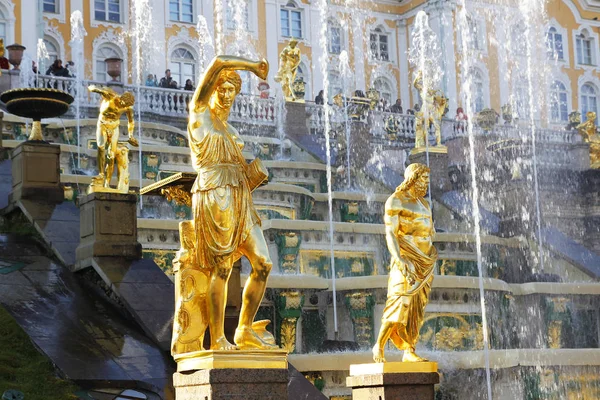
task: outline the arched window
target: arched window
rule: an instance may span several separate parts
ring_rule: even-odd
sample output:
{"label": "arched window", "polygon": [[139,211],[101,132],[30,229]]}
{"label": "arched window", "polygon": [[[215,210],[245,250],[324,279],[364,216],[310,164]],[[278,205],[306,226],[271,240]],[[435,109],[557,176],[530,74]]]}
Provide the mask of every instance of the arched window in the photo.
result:
{"label": "arched window", "polygon": [[526,79],[522,78],[515,81],[514,94],[514,109],[521,120],[530,118],[530,106],[528,84]]}
{"label": "arched window", "polygon": [[[583,85],[581,89],[581,98],[580,100],[582,117],[584,119],[587,112],[594,112],[598,115],[599,114],[598,105],[598,92],[597,88],[593,85],[588,83]],[[598,125],[598,118],[597,120],[596,120]]]}
{"label": "arched window", "polygon": [[328,96],[330,103],[335,95],[342,93],[343,95],[343,90],[341,78],[339,74],[330,70],[328,73]]}
{"label": "arched window", "polygon": [[172,79],[177,83],[177,86],[184,86],[187,79],[191,79],[195,83],[196,75],[196,61],[192,53],[185,48],[181,47],[176,49],[171,53],[170,67]]}
{"label": "arched window", "polygon": [[392,86],[388,79],[381,77],[374,80],[373,87],[379,92],[380,98],[385,99],[388,105],[392,105],[393,90]]}
{"label": "arched window", "polygon": [[293,1],[289,1],[286,5],[281,7],[280,11],[281,35],[284,37],[303,38],[302,21],[302,11]]}
{"label": "arched window", "polygon": [[47,36],[44,36],[44,42],[49,57],[48,61],[48,65],[50,65],[56,60],[60,58],[60,49],[58,44],[54,39],[49,36],[45,35]]}
{"label": "arched window", "polygon": [[484,86],[485,85],[482,72],[477,68],[472,68],[470,72],[471,78],[471,82],[472,94],[471,103],[472,111],[477,113],[482,111],[485,107],[485,103]]}
{"label": "arched window", "polygon": [[[104,44],[98,48],[95,52],[95,80],[102,82],[107,82],[113,80],[107,73],[107,68],[105,60],[109,58],[123,58],[120,49],[113,45],[108,44]],[[121,75],[121,81],[123,78]]]}
{"label": "arched window", "polygon": [[550,118],[552,122],[568,122],[568,93],[566,87],[562,82],[558,81],[554,81],[550,88]]}
{"label": "arched window", "polygon": [[389,35],[383,31],[382,27],[376,27],[370,34],[370,52],[371,58],[378,60],[385,61],[389,61]]}
{"label": "arched window", "polygon": [[564,58],[563,45],[563,41],[562,34],[558,32],[556,28],[552,27],[548,30],[546,37],[547,54],[549,58],[554,59],[563,60]]}
{"label": "arched window", "polygon": [[577,63],[581,65],[594,65],[594,42],[592,37],[590,37],[589,33],[584,29],[580,34],[576,35],[576,51]]}
{"label": "arched window", "polygon": [[336,22],[332,20],[328,20],[328,52],[331,54],[340,54],[342,49],[342,30],[340,25]]}
{"label": "arched window", "polygon": [[4,44],[8,46],[7,39],[7,21],[6,17],[2,11],[1,9],[0,11],[0,38],[4,40]]}
{"label": "arched window", "polygon": [[310,96],[311,91],[310,90],[310,79],[308,75],[308,69],[304,63],[305,62],[301,62],[298,67],[296,75],[296,79],[300,79],[300,78],[304,81],[305,85],[305,96]]}

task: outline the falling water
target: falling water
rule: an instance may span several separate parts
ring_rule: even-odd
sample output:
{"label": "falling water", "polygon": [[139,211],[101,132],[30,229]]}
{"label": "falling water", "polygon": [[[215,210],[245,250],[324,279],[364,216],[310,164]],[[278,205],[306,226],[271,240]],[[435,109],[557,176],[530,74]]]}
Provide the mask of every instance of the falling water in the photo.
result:
{"label": "falling water", "polygon": [[213,58],[215,54],[215,50],[212,37],[207,24],[205,17],[199,14],[197,17],[198,23],[197,21],[196,31],[198,35],[199,59],[200,64],[199,72],[203,73],[206,67],[208,62]]}
{"label": "falling water", "polygon": [[214,26],[215,32],[215,45],[216,55],[223,55],[223,35],[224,37],[223,31],[224,27],[223,22],[223,1],[216,1],[214,4],[214,8],[215,22]]}
{"label": "falling water", "polygon": [[[472,122],[472,118],[466,121],[469,144],[469,154],[472,196],[472,205],[476,246],[477,265],[479,277],[479,292],[482,317],[482,328],[484,352],[487,389],[487,396],[488,400],[492,400],[492,395],[490,365],[489,340],[483,279],[482,250],[480,219],[479,196],[479,190],[476,178],[475,149],[475,141]],[[464,105],[467,115],[473,115],[471,89],[471,76],[469,72],[470,64],[469,51],[472,45],[472,35],[477,32],[470,32],[467,17],[466,0],[461,0],[458,16],[458,20],[460,28],[460,38],[462,46],[462,55],[461,66],[462,76],[461,81],[462,83],[461,88],[463,93]]]}
{"label": "falling water", "polygon": [[[37,76],[33,74],[33,69],[31,67],[27,68],[21,68],[19,76],[19,83],[20,87],[32,87],[37,86]],[[33,61],[30,55],[26,52],[24,52],[21,64],[25,66],[31,66]]]}
{"label": "falling water", "polygon": [[329,59],[327,38],[328,1],[326,0],[317,0],[317,6],[319,13],[319,24],[320,28],[319,45],[322,54],[319,59],[321,70],[323,77],[323,96],[325,100],[323,108],[324,116],[324,131],[326,142],[326,171],[328,199],[329,223],[330,256],[334,319],[334,333],[337,340],[338,328],[337,312],[336,289],[336,271],[335,266],[334,243],[333,207],[332,192],[331,151],[330,124],[330,111],[328,101],[328,90],[329,82],[328,75]]}
{"label": "falling water", "polygon": [[81,95],[83,91],[82,79],[85,70],[84,65],[84,59],[83,40],[87,33],[84,28],[83,23],[83,17],[81,11],[77,10],[72,13],[70,18],[71,24],[71,39],[70,43],[72,51],[72,54],[76,69],[75,76],[75,84],[74,88],[77,128],[78,157],[77,164],[77,168],[80,169],[81,165],[80,161],[81,157],[81,142],[80,115]]}
{"label": "falling water", "polygon": [[[345,97],[344,102],[345,131],[346,143],[346,169],[347,189],[351,189],[351,167],[350,163],[351,143],[351,124],[349,123],[348,108],[348,99]],[[347,50],[342,50],[339,56],[339,66],[341,74],[343,92],[347,94],[347,80],[351,74]]]}
{"label": "falling water", "polygon": [[36,62],[36,63],[38,67],[38,71],[43,74],[44,72],[45,74],[45,60],[49,59],[49,55],[44,42],[43,39],[39,38],[37,43]]}
{"label": "falling water", "polygon": [[[150,45],[150,33],[152,28],[151,24],[152,18],[152,10],[149,4],[149,0],[134,0],[133,5],[133,35],[135,54],[134,60],[135,64],[134,66],[135,70],[134,83],[136,87],[138,123],[138,130],[139,144],[138,151],[139,173],[139,187],[142,188],[143,180],[143,165],[142,142],[141,95],[141,87],[143,80],[143,70],[145,61],[143,50],[147,50]],[[143,203],[142,196],[139,198],[140,210],[143,210]]]}

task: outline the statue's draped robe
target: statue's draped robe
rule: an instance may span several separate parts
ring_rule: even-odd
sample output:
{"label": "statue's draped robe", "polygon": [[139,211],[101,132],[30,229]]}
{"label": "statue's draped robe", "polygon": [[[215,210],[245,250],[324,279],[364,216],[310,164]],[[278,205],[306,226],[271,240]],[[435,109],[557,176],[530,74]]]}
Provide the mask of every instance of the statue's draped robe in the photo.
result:
{"label": "statue's draped robe", "polygon": [[197,116],[201,124],[197,129],[202,129],[204,135],[202,141],[196,141],[190,131],[189,137],[193,166],[198,175],[192,189],[192,208],[195,224],[197,246],[196,251],[198,263],[201,267],[214,272],[218,265],[226,261],[232,262],[234,257],[239,257],[237,250],[247,237],[254,224],[260,223],[259,217],[253,205],[246,175],[246,162],[242,154],[243,142],[228,132],[234,132],[234,128],[210,115],[208,107]]}
{"label": "statue's draped robe", "polygon": [[[437,257],[437,251],[432,244],[430,254],[425,254],[413,244],[406,240],[401,232],[396,232],[396,237],[400,247],[401,258],[400,265],[392,265],[389,278],[387,300],[383,313],[382,322],[391,322],[396,324],[390,337],[394,344],[401,350],[414,350],[418,340],[419,332],[424,320],[424,314],[433,279],[433,271]],[[414,284],[409,283],[405,276],[410,262],[414,267]],[[404,332],[403,325],[406,329]]]}

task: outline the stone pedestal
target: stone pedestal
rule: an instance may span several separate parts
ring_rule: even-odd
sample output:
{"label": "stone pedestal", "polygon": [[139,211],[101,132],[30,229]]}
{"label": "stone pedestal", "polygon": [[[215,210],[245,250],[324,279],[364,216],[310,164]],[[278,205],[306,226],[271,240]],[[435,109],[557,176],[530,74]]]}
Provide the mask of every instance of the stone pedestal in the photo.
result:
{"label": "stone pedestal", "polygon": [[287,399],[288,369],[249,369],[233,368],[231,369],[213,369],[199,370],[187,373],[174,373],[173,378],[173,383],[175,390],[175,399],[180,400],[278,400]]}
{"label": "stone pedestal", "polygon": [[44,200],[44,202],[54,204],[62,202],[64,195],[60,182],[60,146],[54,145],[43,142],[30,142],[28,141],[21,144],[14,149],[12,153],[12,191],[9,197],[10,204],[22,199]]}
{"label": "stone pedestal", "polygon": [[80,197],[80,233],[81,241],[76,250],[76,258],[75,271],[92,265],[92,257],[116,257],[128,259],[136,259],[141,258],[141,245],[137,240],[137,217],[136,212],[137,196],[133,194],[103,193],[93,193]]}
{"label": "stone pedestal", "polygon": [[[451,190],[451,185],[448,172],[448,153],[435,152],[435,147],[431,147],[429,154],[430,179],[432,195],[436,195]],[[409,156],[409,163],[419,163],[427,165],[427,153],[423,151],[413,154],[412,152]]]}
{"label": "stone pedestal", "polygon": [[434,385],[439,383],[439,375],[437,371],[437,363],[431,362],[413,363],[392,362],[386,363],[350,365],[350,375],[347,379],[347,386],[352,388],[352,400],[433,400],[435,396]]}
{"label": "stone pedestal", "polygon": [[306,112],[306,107],[305,103],[293,102],[286,102],[285,106],[286,108],[286,116],[285,125],[286,133],[292,137],[296,136],[309,135],[308,122]]}

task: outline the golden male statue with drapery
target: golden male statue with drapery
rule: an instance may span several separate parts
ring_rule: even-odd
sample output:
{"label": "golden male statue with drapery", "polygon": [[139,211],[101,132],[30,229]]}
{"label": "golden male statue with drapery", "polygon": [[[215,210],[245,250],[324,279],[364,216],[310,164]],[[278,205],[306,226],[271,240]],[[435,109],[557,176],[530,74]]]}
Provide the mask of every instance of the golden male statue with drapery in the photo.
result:
{"label": "golden male statue with drapery", "polygon": [[399,350],[405,350],[402,361],[407,362],[428,361],[416,355],[415,350],[419,335],[419,331],[424,321],[425,308],[428,302],[433,279],[434,267],[437,257],[437,251],[433,244],[433,237],[435,233],[430,205],[425,198],[429,183],[429,168],[423,164],[415,163],[409,165],[405,171],[404,180],[386,202],[384,219],[387,244],[391,257],[387,299],[383,313],[381,328],[373,352],[374,362],[385,362],[384,347],[390,339]]}
{"label": "golden male statue with drapery", "polygon": [[441,143],[441,122],[449,101],[439,89],[435,89],[431,80],[424,82],[423,72],[419,70],[412,85],[419,91],[422,102],[420,110],[415,113],[415,148],[411,151],[414,153],[425,151],[427,147],[428,134],[430,126],[434,127],[436,138],[436,146],[429,148],[430,152],[445,153],[447,152],[446,146]]}
{"label": "golden male statue with drapery", "polygon": [[[250,71],[262,79],[266,79],[269,68],[267,60],[254,61],[232,56],[217,56],[211,63],[202,77],[189,105],[188,137],[193,167],[197,174],[190,193],[181,185],[161,189],[167,198],[191,205],[194,220],[180,222],[180,248],[173,263],[175,276],[176,298],[172,352],[180,371],[190,368],[181,366],[189,359],[203,357],[203,343],[206,330],[210,331],[210,349],[214,354],[235,353],[244,350],[250,351],[277,350],[283,353],[283,365],[287,365],[284,352],[275,345],[273,336],[264,329],[268,321],[253,321],[264,295],[272,264],[266,242],[261,229],[260,220],[252,201],[251,192],[267,181],[268,173],[258,158],[247,164],[242,152],[244,144],[237,131],[227,120],[236,95],[241,91],[242,81],[236,70]],[[244,255],[250,262],[252,270],[243,290],[239,322],[232,343],[227,340],[224,329],[228,282],[234,263]],[[268,360],[264,367],[279,368],[278,364],[270,364]],[[244,361],[248,363],[257,358],[256,354]],[[191,363],[195,369],[206,364]],[[234,365],[243,368],[243,362]]]}
{"label": "golden male statue with drapery", "polygon": [[287,101],[296,101],[297,98],[294,92],[294,83],[296,79],[296,74],[301,61],[301,55],[300,50],[297,46],[299,40],[292,38],[287,46],[282,51],[280,54],[279,69],[277,74],[274,79],[275,81],[280,83],[282,87],[282,90]]}
{"label": "golden male statue with drapery", "polygon": [[596,123],[596,112],[590,111],[586,115],[586,121],[578,125],[576,128],[582,137],[584,142],[589,143],[590,149],[589,153],[590,155],[590,167],[593,169],[600,169],[600,135]]}

